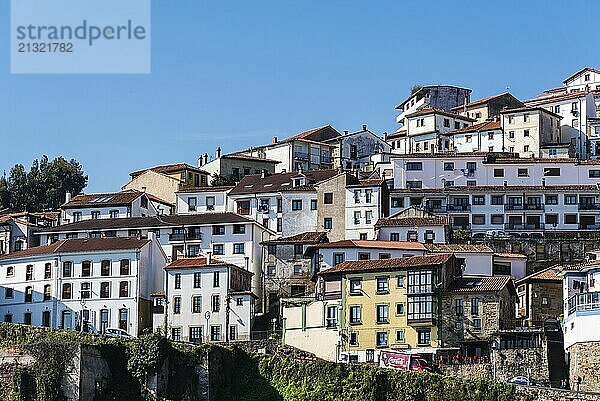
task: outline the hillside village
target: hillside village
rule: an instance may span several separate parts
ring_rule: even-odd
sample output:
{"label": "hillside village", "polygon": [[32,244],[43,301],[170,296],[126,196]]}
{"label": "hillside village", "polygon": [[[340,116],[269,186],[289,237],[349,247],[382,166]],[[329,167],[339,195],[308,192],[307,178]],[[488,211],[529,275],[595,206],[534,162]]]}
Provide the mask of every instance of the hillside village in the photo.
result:
{"label": "hillside village", "polygon": [[127,183],[110,193],[66,194],[60,210],[41,213],[0,211],[0,320],[9,323],[133,337],[148,331],[160,332],[172,340],[191,343],[248,341],[272,339],[331,362],[386,365],[395,353],[419,356],[417,360],[453,375],[459,367],[466,376],[487,365],[489,376],[504,382],[518,376],[538,385],[600,393],[600,101],[600,69],[583,68],[533,99],[519,99],[508,92],[471,100],[471,89],[447,85],[428,85],[414,88],[410,96],[395,106],[398,129],[391,133],[373,133],[366,124],[351,133],[327,125],[271,139],[266,143],[228,153],[219,148],[199,153],[196,166],[184,163],[154,166],[130,173]]}

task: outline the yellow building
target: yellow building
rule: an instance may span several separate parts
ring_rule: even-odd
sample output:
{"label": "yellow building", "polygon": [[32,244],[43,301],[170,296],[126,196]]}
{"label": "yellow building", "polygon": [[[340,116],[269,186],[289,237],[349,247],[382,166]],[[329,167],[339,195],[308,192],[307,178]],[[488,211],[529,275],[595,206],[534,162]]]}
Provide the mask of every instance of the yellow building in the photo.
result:
{"label": "yellow building", "polygon": [[[460,275],[460,265],[464,262],[449,254],[404,258],[352,261],[344,262],[320,274],[325,283],[324,299],[332,298],[333,294],[328,294],[329,288],[341,295],[341,305],[338,320],[342,335],[341,358],[356,362],[365,362],[376,361],[380,350],[405,350],[412,353],[431,353],[444,346],[439,339],[438,329],[440,312],[441,293],[451,281],[453,277]],[[340,286],[333,285],[338,281]]]}

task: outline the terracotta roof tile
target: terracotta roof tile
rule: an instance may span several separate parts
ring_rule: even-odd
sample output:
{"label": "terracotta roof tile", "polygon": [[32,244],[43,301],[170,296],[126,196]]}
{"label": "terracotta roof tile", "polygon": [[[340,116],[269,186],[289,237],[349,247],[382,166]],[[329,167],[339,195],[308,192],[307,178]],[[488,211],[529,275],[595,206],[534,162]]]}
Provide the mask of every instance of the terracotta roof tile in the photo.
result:
{"label": "terracotta roof tile", "polygon": [[247,160],[258,161],[268,163],[277,164],[281,163],[281,161],[270,159],[262,158],[257,156],[253,156],[242,153],[230,153],[232,154],[228,154],[221,156],[221,158],[230,159]]}
{"label": "terracotta roof tile", "polygon": [[497,121],[486,121],[481,123],[470,126],[463,128],[458,129],[448,132],[447,135],[451,135],[461,133],[475,132],[495,130],[501,130],[501,122]]}
{"label": "terracotta roof tile", "polygon": [[397,258],[355,261],[349,261],[343,262],[328,270],[320,272],[319,275],[324,275],[348,273],[358,272],[381,271],[397,270],[401,269],[440,265],[446,263],[452,258],[452,254],[441,254],[430,256],[416,256],[404,258]]}
{"label": "terracotta roof tile", "polygon": [[500,114],[508,114],[521,112],[526,111],[539,111],[552,115],[557,118],[562,119],[562,116],[546,109],[542,107],[532,106],[525,106],[527,107],[523,107],[508,109],[502,110],[501,109]]}
{"label": "terracotta roof tile", "polygon": [[192,258],[181,258],[174,261],[165,267],[165,269],[187,268],[190,267],[199,267],[219,265],[227,265],[227,263],[221,260],[215,258],[211,258],[211,264],[207,264],[208,260],[206,257],[196,257]]}
{"label": "terracotta roof tile", "polygon": [[580,92],[575,92],[563,94],[552,96],[548,96],[540,98],[529,99],[524,101],[525,104],[532,106],[545,104],[552,103],[559,101],[575,99],[587,96],[589,92],[579,91]]}
{"label": "terracotta roof tile", "polygon": [[137,171],[130,173],[130,177],[134,178],[145,172],[150,170],[159,173],[167,174],[168,173],[178,172],[184,170],[189,170],[200,173],[205,174],[209,174],[209,173],[197,167],[195,167],[186,163],[177,163],[171,164],[161,165]]}
{"label": "terracotta roof tile", "polygon": [[560,266],[551,266],[535,273],[529,275],[517,281],[517,285],[518,284],[529,281],[535,281],[540,280],[547,281],[562,282],[562,278],[560,274],[561,269]]}
{"label": "terracotta roof tile", "polygon": [[576,76],[582,73],[587,71],[594,72],[600,74],[600,70],[588,67],[585,67],[580,70],[576,72],[567,78],[562,82],[565,83]]}
{"label": "terracotta roof tile", "polygon": [[421,227],[426,226],[449,225],[449,219],[447,215],[434,215],[436,216],[424,217],[394,217],[380,218],[375,225],[375,227]]}
{"label": "terracotta roof tile", "polygon": [[306,232],[287,237],[284,237],[272,240],[264,241],[264,244],[277,244],[300,243],[319,243],[327,241],[327,232]]}
{"label": "terracotta roof tile", "polygon": [[74,197],[69,201],[61,205],[61,208],[90,207],[98,207],[111,206],[128,205],[144,194],[145,193],[132,189],[122,191],[120,192],[88,194],[80,194]]}
{"label": "terracotta roof tile", "polygon": [[[466,106],[467,109],[477,106],[481,105],[490,101],[491,100],[509,95],[509,96],[513,97],[515,97],[508,92],[504,92],[506,93],[503,93],[487,97],[468,103]],[[465,105],[461,105],[453,108],[451,109],[454,110],[462,110]]]}
{"label": "terracotta roof tile", "polygon": [[488,246],[483,244],[425,244],[426,248],[431,252],[436,253],[453,253],[457,252],[459,253],[463,252],[470,253],[493,253],[493,249]]}
{"label": "terracotta roof tile", "polygon": [[512,286],[512,292],[514,292],[514,287],[511,276],[479,276],[477,277],[456,277],[448,286],[447,291],[451,292],[460,293],[498,292],[502,290],[507,286]]}
{"label": "terracotta roof tile", "polygon": [[97,238],[75,239],[68,239],[57,242],[53,244],[29,248],[21,251],[17,251],[0,257],[0,260],[59,253],[93,252],[96,251],[122,250],[137,249],[141,248],[151,240],[146,239],[142,239],[119,237],[113,237],[111,238]]}
{"label": "terracotta roof tile", "polygon": [[314,184],[337,175],[339,171],[330,169],[332,170],[312,170],[306,171],[301,174],[297,172],[279,173],[267,175],[263,178],[262,175],[246,175],[241,180],[229,193],[229,195],[252,194],[256,193],[275,192],[293,188],[293,182],[294,178],[298,178],[304,176],[307,180],[307,184]]}
{"label": "terracotta roof tile", "polygon": [[311,246],[310,248],[361,248],[384,249],[416,250],[420,250],[425,251],[426,249],[424,245],[418,242],[400,241],[367,240],[341,240],[339,241],[324,243]]}

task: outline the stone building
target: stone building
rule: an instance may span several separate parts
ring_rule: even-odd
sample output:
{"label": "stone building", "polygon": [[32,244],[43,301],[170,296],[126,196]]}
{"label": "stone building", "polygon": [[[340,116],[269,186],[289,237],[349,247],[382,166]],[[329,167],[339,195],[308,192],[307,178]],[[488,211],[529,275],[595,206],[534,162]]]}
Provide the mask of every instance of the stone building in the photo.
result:
{"label": "stone building", "polygon": [[221,148],[217,147],[214,159],[210,160],[207,153],[199,157],[198,162],[199,167],[208,172],[211,176],[214,174],[220,175],[231,180],[231,184],[238,182],[246,175],[257,174],[264,172],[271,174],[275,173],[275,167],[280,161],[239,153],[234,153],[221,155]]}
{"label": "stone building", "polygon": [[453,108],[452,111],[453,111],[462,115],[476,119],[478,124],[498,116],[502,110],[507,108],[509,109],[525,106],[522,102],[509,93],[504,93],[484,98]]}
{"label": "stone building", "polygon": [[562,279],[559,273],[559,267],[554,266],[542,270],[525,277],[516,282],[518,301],[517,315],[520,326],[529,327],[543,327],[544,322],[548,319],[556,319],[563,314],[562,297]]}
{"label": "stone building", "polygon": [[301,234],[266,241],[262,243],[266,250],[264,261],[264,291],[266,295],[265,299],[267,310],[277,313],[279,312],[279,302],[281,298],[305,296],[314,292],[314,283],[311,279],[314,273],[311,268],[311,258],[304,255],[309,246],[327,242],[327,234],[323,232],[306,232]]}
{"label": "stone building", "polygon": [[359,182],[355,175],[344,172],[323,181],[316,185],[317,191],[317,197],[319,205],[317,212],[317,230],[326,230],[330,241],[337,241],[345,239],[346,231],[345,223],[346,205],[346,187],[351,184]]}
{"label": "stone building", "polygon": [[492,341],[499,330],[515,329],[515,316],[516,292],[511,276],[473,276],[471,277],[457,277],[449,285],[448,289],[442,296],[442,311],[441,334],[445,347],[460,347],[462,356],[489,356]]}
{"label": "stone building", "polygon": [[326,142],[337,145],[333,150],[332,154],[334,162],[334,168],[341,168],[345,170],[362,169],[371,163],[371,155],[379,153],[388,153],[391,149],[389,144],[367,128],[366,124],[362,126],[362,130],[350,133],[346,130],[342,136],[330,139]]}

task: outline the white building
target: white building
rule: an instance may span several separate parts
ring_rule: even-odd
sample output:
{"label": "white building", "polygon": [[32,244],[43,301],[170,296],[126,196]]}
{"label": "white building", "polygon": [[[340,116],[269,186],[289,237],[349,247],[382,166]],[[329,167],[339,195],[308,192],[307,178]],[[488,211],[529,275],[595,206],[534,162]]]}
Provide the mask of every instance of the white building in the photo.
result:
{"label": "white building", "polygon": [[112,219],[128,217],[140,217],[172,214],[173,205],[147,193],[133,189],[118,192],[112,193],[88,194],[80,194],[72,198],[70,194],[67,194],[66,202],[61,207],[61,224],[66,224],[83,220],[100,219]]}
{"label": "white building", "polygon": [[196,214],[161,216],[150,217],[88,220],[55,227],[46,231],[40,232],[41,243],[45,244],[68,238],[132,237],[141,238],[154,234],[168,257],[169,262],[185,257],[207,256],[210,251],[214,257],[229,263],[243,267],[254,273],[252,289],[257,296],[262,296],[261,274],[263,259],[261,242],[269,239],[275,234],[251,219],[232,213],[206,213]]}
{"label": "white building", "polygon": [[364,180],[358,180],[358,184],[351,184],[346,186],[345,206],[345,239],[352,239],[371,240],[376,239],[375,224],[378,220],[387,214],[388,196],[388,189],[385,180],[379,179],[366,179]]}
{"label": "white building", "polygon": [[162,288],[163,268],[168,261],[157,241],[151,237],[147,239],[119,238],[87,239],[68,239],[49,245],[30,248],[0,257],[0,279],[1,293],[0,314],[5,321],[40,326],[96,332],[103,332],[108,328],[120,328],[135,336],[141,333],[144,329],[152,327],[152,306],[151,293]]}
{"label": "white building", "polygon": [[450,233],[448,216],[442,215],[436,215],[414,206],[411,206],[395,213],[388,217],[380,218],[375,225],[376,233],[376,239],[394,241],[409,241],[427,243],[448,243]]}
{"label": "white building", "polygon": [[470,102],[470,95],[472,91],[470,89],[449,85],[428,85],[416,89],[410,96],[396,107],[400,113],[396,120],[399,125],[406,125],[405,117],[412,113],[425,108],[435,108],[448,111],[456,107]]}
{"label": "white building", "polygon": [[451,131],[449,135],[451,139],[451,150],[459,153],[482,152],[500,152],[505,150],[504,135],[500,121],[486,121],[481,123]]}
{"label": "white building", "polygon": [[228,196],[229,191],[235,187],[231,186],[224,186],[222,187],[205,187],[188,189],[176,192],[176,214],[186,214],[209,213],[213,212],[218,213],[222,213],[233,210],[229,207]]}
{"label": "white building", "polygon": [[166,275],[165,296],[168,301],[166,311],[168,332],[174,341],[204,342],[249,340],[254,318],[254,306],[256,297],[251,291],[251,281],[252,273],[238,266],[213,258],[209,255],[208,257],[178,259],[165,267]]}
{"label": "white building", "polygon": [[362,126],[362,130],[351,133],[345,130],[343,135],[326,141],[328,143],[337,145],[333,149],[334,166],[347,170],[362,169],[371,164],[371,155],[379,153],[386,153],[390,151],[390,145],[385,141],[367,128],[366,124]]}

